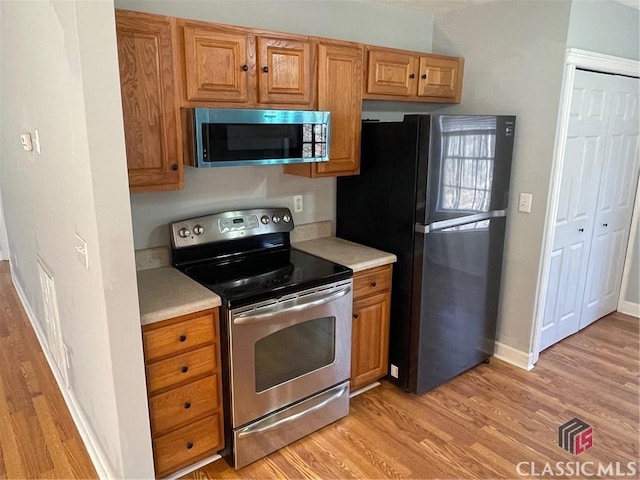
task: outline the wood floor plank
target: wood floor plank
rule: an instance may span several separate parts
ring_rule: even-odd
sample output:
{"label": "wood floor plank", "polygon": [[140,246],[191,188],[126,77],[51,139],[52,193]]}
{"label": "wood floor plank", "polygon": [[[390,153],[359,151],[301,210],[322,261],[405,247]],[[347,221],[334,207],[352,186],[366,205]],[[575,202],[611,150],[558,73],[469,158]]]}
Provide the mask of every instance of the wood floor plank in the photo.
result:
{"label": "wood floor plank", "polygon": [[0,479],[43,478],[97,478],[96,472],[82,442],[29,321],[21,305],[11,281],[8,261],[0,262]]}

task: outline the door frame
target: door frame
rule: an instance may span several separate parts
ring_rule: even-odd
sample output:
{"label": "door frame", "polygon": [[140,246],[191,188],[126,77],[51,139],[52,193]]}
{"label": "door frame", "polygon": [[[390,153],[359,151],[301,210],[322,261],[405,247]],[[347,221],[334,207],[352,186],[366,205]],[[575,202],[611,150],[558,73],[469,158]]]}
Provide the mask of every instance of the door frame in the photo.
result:
{"label": "door frame", "polygon": [[[581,68],[609,74],[618,74],[635,77],[640,77],[640,61],[573,48],[566,49],[563,81],[561,93],[551,174],[551,181],[548,195],[543,236],[543,247],[538,271],[539,271],[534,310],[534,321],[531,336],[529,357],[530,361],[529,369],[533,368],[539,357],[540,336],[546,303],[547,290],[549,285],[550,265],[551,255],[554,238],[554,228],[557,218],[557,212],[560,196],[560,189],[566,146],[566,138],[568,131],[572,92],[576,69]],[[633,218],[638,216],[638,209],[634,208]],[[629,247],[627,247],[627,258],[629,254]],[[636,190],[636,200],[638,195]]]}

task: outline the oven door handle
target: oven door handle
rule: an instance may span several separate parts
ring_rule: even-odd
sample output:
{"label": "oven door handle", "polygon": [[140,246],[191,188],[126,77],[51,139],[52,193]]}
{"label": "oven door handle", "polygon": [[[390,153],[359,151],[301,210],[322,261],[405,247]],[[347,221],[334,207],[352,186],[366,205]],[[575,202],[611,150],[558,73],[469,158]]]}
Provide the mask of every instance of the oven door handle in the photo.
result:
{"label": "oven door handle", "polygon": [[246,312],[234,314],[233,323],[237,325],[247,324],[265,320],[277,315],[284,313],[294,313],[331,302],[346,295],[351,292],[351,286],[347,286],[339,290],[328,293],[324,292],[318,292],[301,297],[297,297]]}
{"label": "oven door handle", "polygon": [[313,399],[302,403],[313,402],[313,405],[300,411],[296,411],[301,405],[295,405],[276,414],[259,421],[249,426],[244,428],[238,432],[238,437],[247,436],[266,432],[286,425],[323,408],[332,402],[343,396],[349,388],[349,384],[346,383],[337,390],[333,389],[327,391]]}

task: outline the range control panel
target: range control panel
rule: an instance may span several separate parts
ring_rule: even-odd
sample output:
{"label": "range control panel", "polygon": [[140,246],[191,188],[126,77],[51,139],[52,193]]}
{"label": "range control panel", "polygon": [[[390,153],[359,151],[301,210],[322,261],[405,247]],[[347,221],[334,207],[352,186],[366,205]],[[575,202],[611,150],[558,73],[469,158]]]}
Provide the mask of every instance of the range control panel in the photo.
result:
{"label": "range control panel", "polygon": [[179,221],[170,224],[172,246],[176,249],[220,241],[225,241],[257,235],[272,233],[290,232],[295,227],[289,208],[264,208],[258,209],[238,210],[212,214]]}

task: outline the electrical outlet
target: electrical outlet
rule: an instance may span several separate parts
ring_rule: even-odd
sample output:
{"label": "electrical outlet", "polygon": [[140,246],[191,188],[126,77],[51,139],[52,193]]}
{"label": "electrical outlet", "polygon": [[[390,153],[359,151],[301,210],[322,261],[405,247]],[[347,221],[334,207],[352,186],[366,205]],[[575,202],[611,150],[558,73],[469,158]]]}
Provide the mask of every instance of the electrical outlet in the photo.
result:
{"label": "electrical outlet", "polygon": [[400,377],[399,376],[399,371],[397,366],[392,364],[390,366],[390,373],[391,377],[396,378]]}
{"label": "electrical outlet", "polygon": [[303,204],[303,196],[301,195],[295,195],[293,198],[294,209],[294,213],[298,213],[303,212],[304,205]]}

